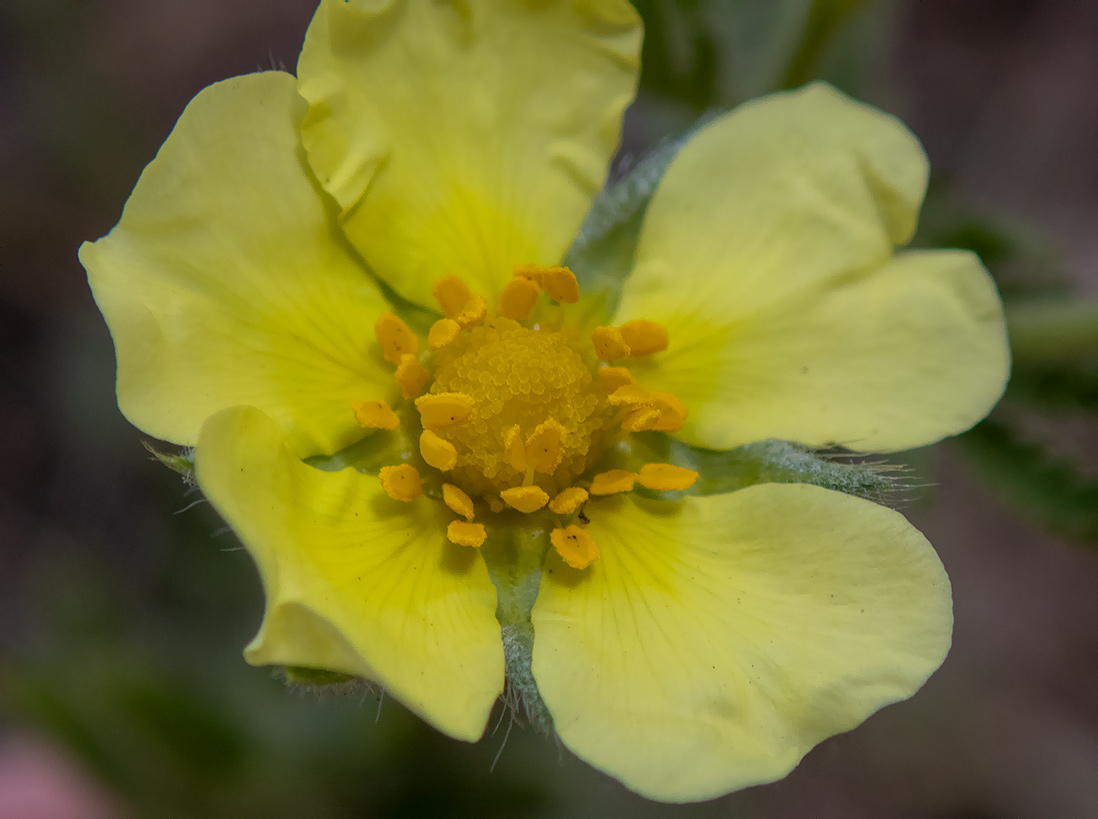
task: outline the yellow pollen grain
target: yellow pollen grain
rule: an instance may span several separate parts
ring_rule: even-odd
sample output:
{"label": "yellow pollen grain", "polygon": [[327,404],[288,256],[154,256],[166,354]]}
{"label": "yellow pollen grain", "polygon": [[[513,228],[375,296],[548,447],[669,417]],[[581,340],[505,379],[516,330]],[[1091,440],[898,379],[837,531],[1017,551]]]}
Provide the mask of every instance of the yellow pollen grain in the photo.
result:
{"label": "yellow pollen grain", "polygon": [[544,490],[537,486],[520,486],[507,489],[500,493],[501,497],[509,506],[523,513],[532,513],[544,507],[549,502],[549,496]]}
{"label": "yellow pollen grain", "polygon": [[395,379],[400,388],[405,399],[411,399],[421,394],[428,380],[429,375],[426,369],[413,354],[404,354],[402,357],[395,373]]}
{"label": "yellow pollen grain", "polygon": [[559,528],[553,530],[550,535],[552,545],[564,562],[572,568],[581,570],[586,568],[601,556],[597,546],[587,530],[573,524],[563,529]]}
{"label": "yellow pollen grain", "polygon": [[512,469],[524,473],[527,469],[526,451],[523,443],[519,425],[515,424],[505,431],[503,440],[505,461]]}
{"label": "yellow pollen grain", "polygon": [[420,437],[420,451],[425,463],[441,471],[449,471],[455,467],[457,460],[456,448],[449,442],[430,430],[424,430]]}
{"label": "yellow pollen grain", "polygon": [[379,400],[361,402],[352,402],[352,408],[356,419],[363,428],[392,430],[399,426],[400,419],[385,401]]}
{"label": "yellow pollen grain", "polygon": [[611,394],[621,387],[636,384],[636,379],[630,371],[624,367],[610,366],[602,366],[597,372],[601,383],[608,394]]}
{"label": "yellow pollen grain", "polygon": [[630,355],[634,357],[647,356],[667,349],[669,341],[668,333],[666,329],[655,322],[644,319],[639,319],[626,322],[619,329],[624,342],[630,349]]}
{"label": "yellow pollen grain", "polygon": [[427,429],[437,429],[462,424],[468,421],[473,414],[475,403],[473,398],[468,395],[458,392],[449,392],[424,395],[416,399],[415,404],[420,413],[422,426]]}
{"label": "yellow pollen grain", "polygon": [[450,318],[443,318],[433,324],[428,335],[428,349],[433,352],[449,345],[456,339],[461,329],[460,325],[454,320]]}
{"label": "yellow pollen grain", "polygon": [[549,418],[537,426],[527,439],[526,446],[526,460],[528,467],[532,466],[537,472],[549,474],[555,472],[561,461],[563,452],[562,445],[568,434],[567,429],[553,418]]}
{"label": "yellow pollen grain", "polygon": [[414,355],[418,353],[418,339],[405,322],[390,312],[383,312],[374,324],[375,335],[382,349],[384,357],[393,364],[399,364],[403,355],[408,354]]}
{"label": "yellow pollen grain", "polygon": [[591,333],[591,339],[597,355],[602,361],[610,361],[626,357],[630,354],[630,349],[623,339],[618,329],[611,326],[599,326]]}
{"label": "yellow pollen grain", "polygon": [[445,316],[452,319],[456,317],[465,307],[468,302],[473,298],[473,294],[462,280],[455,275],[448,275],[434,282],[432,289],[432,293],[440,305]]}
{"label": "yellow pollen grain", "polygon": [[606,495],[632,491],[636,478],[635,474],[621,469],[616,469],[594,475],[590,491],[590,495]]}
{"label": "yellow pollen grain", "polygon": [[472,521],[474,517],[474,506],[472,501],[467,494],[457,487],[448,483],[444,483],[442,487],[444,503],[453,511],[457,514],[465,517],[467,521]]}
{"label": "yellow pollen grain", "polygon": [[475,548],[481,547],[486,539],[486,528],[481,524],[462,521],[451,521],[447,529],[447,539],[454,544]]}
{"label": "yellow pollen grain", "polygon": [[572,271],[566,267],[553,266],[544,269],[540,278],[540,285],[553,300],[559,303],[576,303],[579,298],[579,290],[576,278]]}
{"label": "yellow pollen grain", "polygon": [[649,463],[642,467],[636,477],[637,482],[648,489],[659,490],[684,490],[689,488],[695,483],[699,476],[696,471],[668,464]]}
{"label": "yellow pollen grain", "polygon": [[622,421],[622,429],[631,432],[637,432],[655,429],[661,418],[661,412],[653,406],[647,405],[641,405],[627,413]]}
{"label": "yellow pollen grain", "polygon": [[453,318],[456,323],[463,329],[468,329],[479,324],[485,319],[487,311],[487,302],[484,297],[479,295],[471,298]]}
{"label": "yellow pollen grain", "polygon": [[379,477],[383,489],[392,499],[405,502],[412,502],[422,495],[422,486],[419,473],[413,466],[405,464],[394,466],[387,466],[380,468]]}
{"label": "yellow pollen grain", "polygon": [[515,276],[506,284],[501,295],[500,308],[500,315],[513,320],[522,321],[528,317],[538,297],[539,288],[536,282],[528,278]]}
{"label": "yellow pollen grain", "polygon": [[579,487],[569,487],[557,495],[549,504],[549,508],[553,513],[562,515],[572,513],[588,500],[589,496],[587,491]]}

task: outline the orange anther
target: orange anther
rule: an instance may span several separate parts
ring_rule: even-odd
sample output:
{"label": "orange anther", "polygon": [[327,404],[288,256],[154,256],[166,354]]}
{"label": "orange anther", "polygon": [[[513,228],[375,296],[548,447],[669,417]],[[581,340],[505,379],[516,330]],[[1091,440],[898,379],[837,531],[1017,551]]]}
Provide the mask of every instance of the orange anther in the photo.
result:
{"label": "orange anther", "polygon": [[623,367],[609,366],[603,366],[598,369],[597,373],[601,384],[608,394],[614,393],[618,388],[636,383],[636,379],[629,370]]}
{"label": "orange anther", "polygon": [[513,276],[527,279],[539,285],[546,269],[545,267],[531,264],[520,264],[513,267]]}
{"label": "orange anther", "polygon": [[458,313],[453,316],[454,321],[458,324],[461,329],[468,329],[480,323],[486,317],[487,305],[486,299],[482,296],[474,296],[469,299]]}
{"label": "orange anther", "polygon": [[536,282],[528,278],[515,276],[506,284],[501,295],[500,310],[500,315],[513,320],[522,321],[528,317],[537,299],[539,288]]}
{"label": "orange anther", "polygon": [[636,383],[621,386],[608,397],[608,402],[613,406],[622,406],[633,408],[653,405],[652,394]]}
{"label": "orange anther", "polygon": [[549,474],[553,473],[561,463],[563,453],[562,444],[568,433],[566,428],[553,418],[549,418],[537,426],[527,439],[526,444],[526,460],[528,467],[532,466],[536,471]]}
{"label": "orange anther", "polygon": [[550,510],[556,514],[569,514],[573,512],[589,499],[588,491],[578,487],[569,487],[560,492],[549,504]]}
{"label": "orange anther", "polygon": [[637,432],[655,429],[661,418],[661,412],[652,405],[642,405],[628,412],[622,420],[621,424],[623,429],[630,432]]}
{"label": "orange anther", "polygon": [[500,496],[509,506],[523,513],[532,513],[544,507],[548,503],[549,498],[546,492],[536,485],[515,487],[502,491]]}
{"label": "orange anther", "polygon": [[382,349],[384,357],[393,364],[399,364],[403,355],[408,354],[415,355],[418,351],[418,340],[406,323],[391,312],[383,312],[375,323],[375,335]]}
{"label": "orange anther", "polygon": [[661,431],[672,431],[681,429],[685,422],[688,412],[685,404],[673,394],[664,392],[658,392],[649,394],[653,405],[660,413],[660,419],[650,428]]}
{"label": "orange anther", "polygon": [[472,501],[468,495],[461,489],[449,483],[444,483],[442,488],[443,490],[443,500],[448,507],[457,514],[466,518],[470,522],[474,516],[474,506]]}
{"label": "orange anther", "polygon": [[429,429],[422,432],[420,438],[420,452],[425,462],[429,465],[442,471],[449,471],[455,467],[457,460],[457,452],[455,446]]}
{"label": "orange anther", "polygon": [[630,356],[635,357],[646,356],[666,349],[669,341],[667,330],[655,322],[644,319],[639,319],[626,322],[619,328],[625,344],[630,348]]}
{"label": "orange anther", "polygon": [[376,400],[364,402],[352,402],[352,408],[356,419],[363,428],[392,430],[399,426],[400,420],[385,401]]}
{"label": "orange anther", "polygon": [[454,320],[450,318],[443,318],[433,324],[428,335],[428,350],[433,351],[444,348],[453,342],[457,337],[461,329],[460,325]]}
{"label": "orange anther", "polygon": [[573,524],[563,529],[558,528],[553,530],[550,535],[551,543],[564,562],[573,568],[582,570],[586,568],[601,556],[597,546],[587,530]]}
{"label": "orange anther", "polygon": [[700,476],[696,471],[668,464],[649,463],[643,466],[637,476],[637,481],[644,487],[655,490],[684,490],[690,488]]}
{"label": "orange anther", "polygon": [[473,398],[463,393],[449,392],[448,393],[426,394],[416,399],[415,404],[420,413],[422,425],[427,429],[437,429],[466,422],[473,414],[475,404]]}
{"label": "orange anther", "polygon": [[447,528],[447,537],[453,544],[475,548],[480,547],[486,540],[486,528],[481,524],[462,521],[451,521]]}
{"label": "orange anther", "polygon": [[414,355],[405,353],[402,357],[395,373],[395,378],[405,399],[411,399],[421,394],[429,378],[427,370]]}
{"label": "orange anther", "polygon": [[422,486],[419,473],[413,466],[406,464],[382,467],[379,472],[379,478],[383,489],[392,499],[405,502],[412,502],[422,495]]}
{"label": "orange anther", "polygon": [[455,275],[448,275],[434,282],[432,290],[433,295],[440,305],[445,316],[452,319],[456,317],[473,297],[472,293],[464,282]]}
{"label": "orange anther", "polygon": [[591,337],[597,356],[604,361],[609,361],[626,357],[630,354],[630,349],[623,339],[618,329],[611,326],[599,326],[592,332]]}
{"label": "orange anther", "polygon": [[541,274],[540,285],[553,300],[559,303],[576,303],[579,298],[579,287],[575,276],[571,270],[566,267],[554,266],[545,268]]}
{"label": "orange anther", "polygon": [[631,491],[634,487],[636,477],[633,473],[620,469],[615,469],[595,475],[590,491],[590,495],[607,495]]}

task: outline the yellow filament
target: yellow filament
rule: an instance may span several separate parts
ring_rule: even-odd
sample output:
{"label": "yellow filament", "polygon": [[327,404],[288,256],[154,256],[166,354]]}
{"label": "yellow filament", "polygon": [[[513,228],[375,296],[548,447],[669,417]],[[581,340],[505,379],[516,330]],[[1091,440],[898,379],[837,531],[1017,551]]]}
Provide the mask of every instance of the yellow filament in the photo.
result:
{"label": "yellow filament", "polygon": [[384,400],[374,400],[376,401],[358,402],[352,403],[352,409],[356,419],[363,428],[392,430],[399,426],[400,419]]}
{"label": "yellow filament", "polygon": [[432,290],[433,295],[440,305],[445,316],[452,319],[456,317],[473,297],[472,293],[463,281],[455,275],[448,275],[434,282]]}
{"label": "yellow filament", "polygon": [[667,349],[669,340],[667,330],[655,322],[644,319],[628,321],[619,328],[623,341],[630,349],[630,355],[634,357],[646,356]]}
{"label": "yellow filament", "polygon": [[527,439],[526,446],[526,459],[528,467],[542,473],[553,474],[562,461],[562,445],[568,434],[567,428],[552,418],[548,418],[544,423],[539,424]]}
{"label": "yellow filament", "polygon": [[507,429],[504,435],[504,460],[509,466],[517,471],[525,473],[527,469],[526,451],[523,443],[519,425],[515,424]]}
{"label": "yellow filament", "polygon": [[405,399],[411,399],[421,394],[428,380],[429,375],[426,369],[413,354],[404,354],[402,357],[395,373],[395,378]]}
{"label": "yellow filament", "polygon": [[375,323],[375,335],[382,349],[384,357],[393,364],[399,364],[403,355],[408,354],[415,355],[418,351],[418,340],[415,335],[403,321],[391,312],[383,312]]}
{"label": "yellow filament", "polygon": [[586,568],[601,556],[597,546],[587,530],[573,524],[563,529],[558,528],[553,530],[550,535],[551,543],[564,562],[573,568],[581,570]]}
{"label": "yellow filament", "polygon": [[420,437],[420,451],[425,463],[441,471],[449,471],[455,467],[457,460],[457,454],[455,446],[430,430],[424,430]]}
{"label": "yellow filament", "polygon": [[447,537],[453,544],[475,548],[479,547],[486,541],[486,531],[484,526],[480,524],[462,521],[451,521],[447,529]]}
{"label": "yellow filament", "polygon": [[388,466],[380,468],[379,477],[383,489],[392,499],[405,502],[412,502],[422,495],[422,486],[419,473],[413,466],[405,464],[394,466]]}
{"label": "yellow filament", "polygon": [[449,345],[456,339],[461,329],[460,325],[454,320],[450,318],[443,318],[436,322],[432,326],[429,332],[427,341],[429,350],[433,352]]}
{"label": "yellow filament", "polygon": [[623,339],[619,330],[611,326],[599,326],[591,333],[591,339],[597,355],[602,361],[609,361],[626,357],[630,354],[630,349]]}
{"label": "yellow filament", "polygon": [[590,491],[590,495],[607,495],[631,491],[634,487],[636,477],[633,473],[619,469],[615,469],[595,475]]}
{"label": "yellow filament", "polygon": [[553,513],[562,515],[572,513],[588,500],[589,496],[587,491],[578,487],[571,487],[564,490],[555,497],[549,504],[549,508]]}
{"label": "yellow filament", "polygon": [[428,394],[416,399],[415,404],[421,415],[421,422],[425,429],[437,429],[464,423],[472,416],[475,404],[473,399],[466,394],[455,392]]}
{"label": "yellow filament", "polygon": [[604,388],[608,394],[612,394],[621,387],[636,384],[636,379],[629,370],[623,367],[611,366],[603,366],[598,369],[597,373]]}
{"label": "yellow filament", "polygon": [[537,486],[521,486],[508,489],[500,493],[501,497],[509,506],[523,513],[532,513],[544,507],[549,502],[549,497],[546,492]]}
{"label": "yellow filament", "polygon": [[696,471],[668,464],[649,463],[642,467],[636,478],[637,482],[647,488],[655,490],[684,490],[689,488],[695,483],[699,476]]}
{"label": "yellow filament", "polygon": [[448,507],[457,514],[465,517],[467,521],[472,521],[474,517],[474,506],[472,501],[467,494],[457,487],[448,483],[444,483],[442,488],[443,490],[443,500]]}
{"label": "yellow filament", "polygon": [[539,292],[539,288],[536,282],[528,278],[517,276],[509,281],[502,292],[500,306],[500,315],[513,320],[522,321],[528,317],[535,303]]}

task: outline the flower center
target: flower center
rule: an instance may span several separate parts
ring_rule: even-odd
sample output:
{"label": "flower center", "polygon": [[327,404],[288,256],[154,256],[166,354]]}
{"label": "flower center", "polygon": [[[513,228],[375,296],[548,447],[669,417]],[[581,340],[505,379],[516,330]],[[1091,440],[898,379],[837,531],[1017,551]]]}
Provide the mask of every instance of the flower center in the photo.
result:
{"label": "flower center", "polygon": [[559,463],[548,473],[535,469],[530,482],[554,496],[585,471],[589,459],[613,421],[614,410],[607,401],[607,394],[594,372],[597,361],[587,361],[561,332],[527,329],[512,319],[497,317],[462,334],[450,345],[437,352],[431,394],[458,393],[471,397],[475,407],[467,423],[440,428],[435,433],[455,447],[458,460],[450,473],[452,481],[472,496],[497,497],[502,491],[523,484],[530,467],[516,468],[516,458],[507,458],[509,432],[516,428],[524,443],[534,431],[551,420],[562,427]]}

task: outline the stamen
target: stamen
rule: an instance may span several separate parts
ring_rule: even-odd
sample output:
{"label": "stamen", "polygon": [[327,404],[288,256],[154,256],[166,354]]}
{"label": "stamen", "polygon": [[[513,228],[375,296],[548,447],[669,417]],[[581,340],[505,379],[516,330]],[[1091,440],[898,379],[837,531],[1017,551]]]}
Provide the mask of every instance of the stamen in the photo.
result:
{"label": "stamen", "polygon": [[630,349],[623,339],[619,330],[611,326],[599,326],[591,333],[591,339],[597,355],[604,362],[626,357],[630,354]]}
{"label": "stamen", "polygon": [[437,429],[463,423],[469,419],[473,413],[475,404],[471,397],[462,393],[450,392],[449,393],[427,394],[416,399],[415,404],[420,413],[422,425],[427,429]]}
{"label": "stamen", "polygon": [[415,355],[418,351],[418,339],[405,322],[390,312],[382,312],[375,324],[375,335],[382,349],[384,357],[393,364],[399,364],[403,355],[408,354]]}
{"label": "stamen", "polygon": [[672,431],[681,429],[685,422],[688,412],[684,403],[671,393],[659,392],[650,394],[654,405],[660,412],[660,418],[652,428],[661,431]]}
{"label": "stamen", "polygon": [[684,490],[689,488],[695,483],[699,476],[698,472],[669,464],[650,463],[642,467],[636,478],[637,482],[648,489],[659,490]]}
{"label": "stamen", "polygon": [[562,515],[572,513],[584,503],[588,500],[589,496],[587,491],[579,487],[569,487],[558,494],[549,504],[549,508],[553,513]]}
{"label": "stamen", "polygon": [[546,268],[541,272],[540,285],[553,300],[559,303],[576,303],[579,298],[579,290],[576,278],[572,271],[566,267],[555,266]]}
{"label": "stamen", "polygon": [[501,497],[509,506],[523,513],[532,513],[544,507],[550,501],[547,493],[538,486],[521,486],[508,489],[500,493]]}
{"label": "stamen", "polygon": [[400,420],[385,401],[376,400],[364,402],[352,402],[352,408],[356,419],[363,428],[392,430],[399,426]]}
{"label": "stamen", "polygon": [[518,321],[524,321],[529,315],[537,299],[539,288],[536,282],[528,278],[517,276],[509,281],[505,286],[501,296],[500,309],[500,315],[507,318]]}
{"label": "stamen", "polygon": [[513,266],[513,276],[527,279],[540,286],[542,278],[547,268],[538,265],[530,264],[521,264]]}
{"label": "stamen", "polygon": [[654,429],[661,418],[661,413],[656,407],[649,405],[641,405],[627,413],[621,423],[623,429],[630,432],[639,432]]}
{"label": "stamen", "polygon": [[418,360],[414,354],[403,354],[395,374],[395,378],[405,399],[411,399],[421,394],[429,378],[429,374],[426,369]]}
{"label": "stamen", "polygon": [[608,394],[612,394],[621,387],[636,384],[636,379],[630,371],[624,367],[608,366],[604,366],[599,368],[597,372],[601,383]]}
{"label": "stamen", "polygon": [[595,475],[590,491],[590,495],[606,495],[632,491],[636,478],[635,474],[621,469],[615,469]]}
{"label": "stamen", "polygon": [[457,337],[461,329],[460,325],[454,320],[450,318],[443,318],[433,324],[428,335],[428,349],[432,352],[445,347],[452,343]]}
{"label": "stamen", "polygon": [[519,425],[515,424],[506,430],[503,440],[504,444],[504,459],[507,464],[517,471],[526,473],[527,467],[526,451],[523,444]]}
{"label": "stamen", "polygon": [[668,333],[666,329],[655,322],[643,318],[626,322],[619,328],[624,342],[630,349],[630,356],[635,357],[646,356],[667,349],[669,341]]}
{"label": "stamen", "polygon": [[467,521],[472,521],[474,517],[474,506],[472,501],[466,493],[459,488],[449,483],[444,483],[442,488],[443,490],[443,500],[448,507],[457,514],[465,517]]}
{"label": "stamen", "polygon": [[528,467],[542,473],[550,474],[554,472],[561,463],[562,455],[562,444],[568,433],[566,428],[552,417],[539,424],[527,439],[526,446],[526,458]]}
{"label": "stamen", "polygon": [[454,321],[463,329],[467,329],[476,325],[483,321],[486,316],[487,308],[487,304],[486,299],[482,296],[474,296],[469,300],[457,314],[453,316]]}
{"label": "stamen", "polygon": [[653,406],[652,394],[635,383],[620,387],[608,397],[608,402],[613,406],[622,406],[633,408]]}
{"label": "stamen", "polygon": [[582,570],[601,557],[599,550],[587,530],[573,524],[563,529],[558,528],[553,530],[550,535],[551,543],[564,562],[573,568]]}
{"label": "stamen", "polygon": [[440,305],[444,314],[448,318],[454,319],[465,307],[469,301],[473,298],[473,294],[462,280],[455,275],[448,275],[434,282],[432,290],[433,295]]}
{"label": "stamen", "polygon": [[405,464],[394,466],[387,466],[380,468],[379,477],[383,489],[392,499],[405,502],[412,502],[422,495],[422,486],[419,473],[413,466]]}
{"label": "stamen", "polygon": [[486,541],[486,534],[485,527],[481,524],[462,521],[451,521],[447,529],[447,537],[453,544],[475,548],[479,547]]}
{"label": "stamen", "polygon": [[441,471],[448,471],[453,469],[457,461],[457,452],[454,445],[430,430],[424,430],[420,437],[420,451],[425,463]]}

